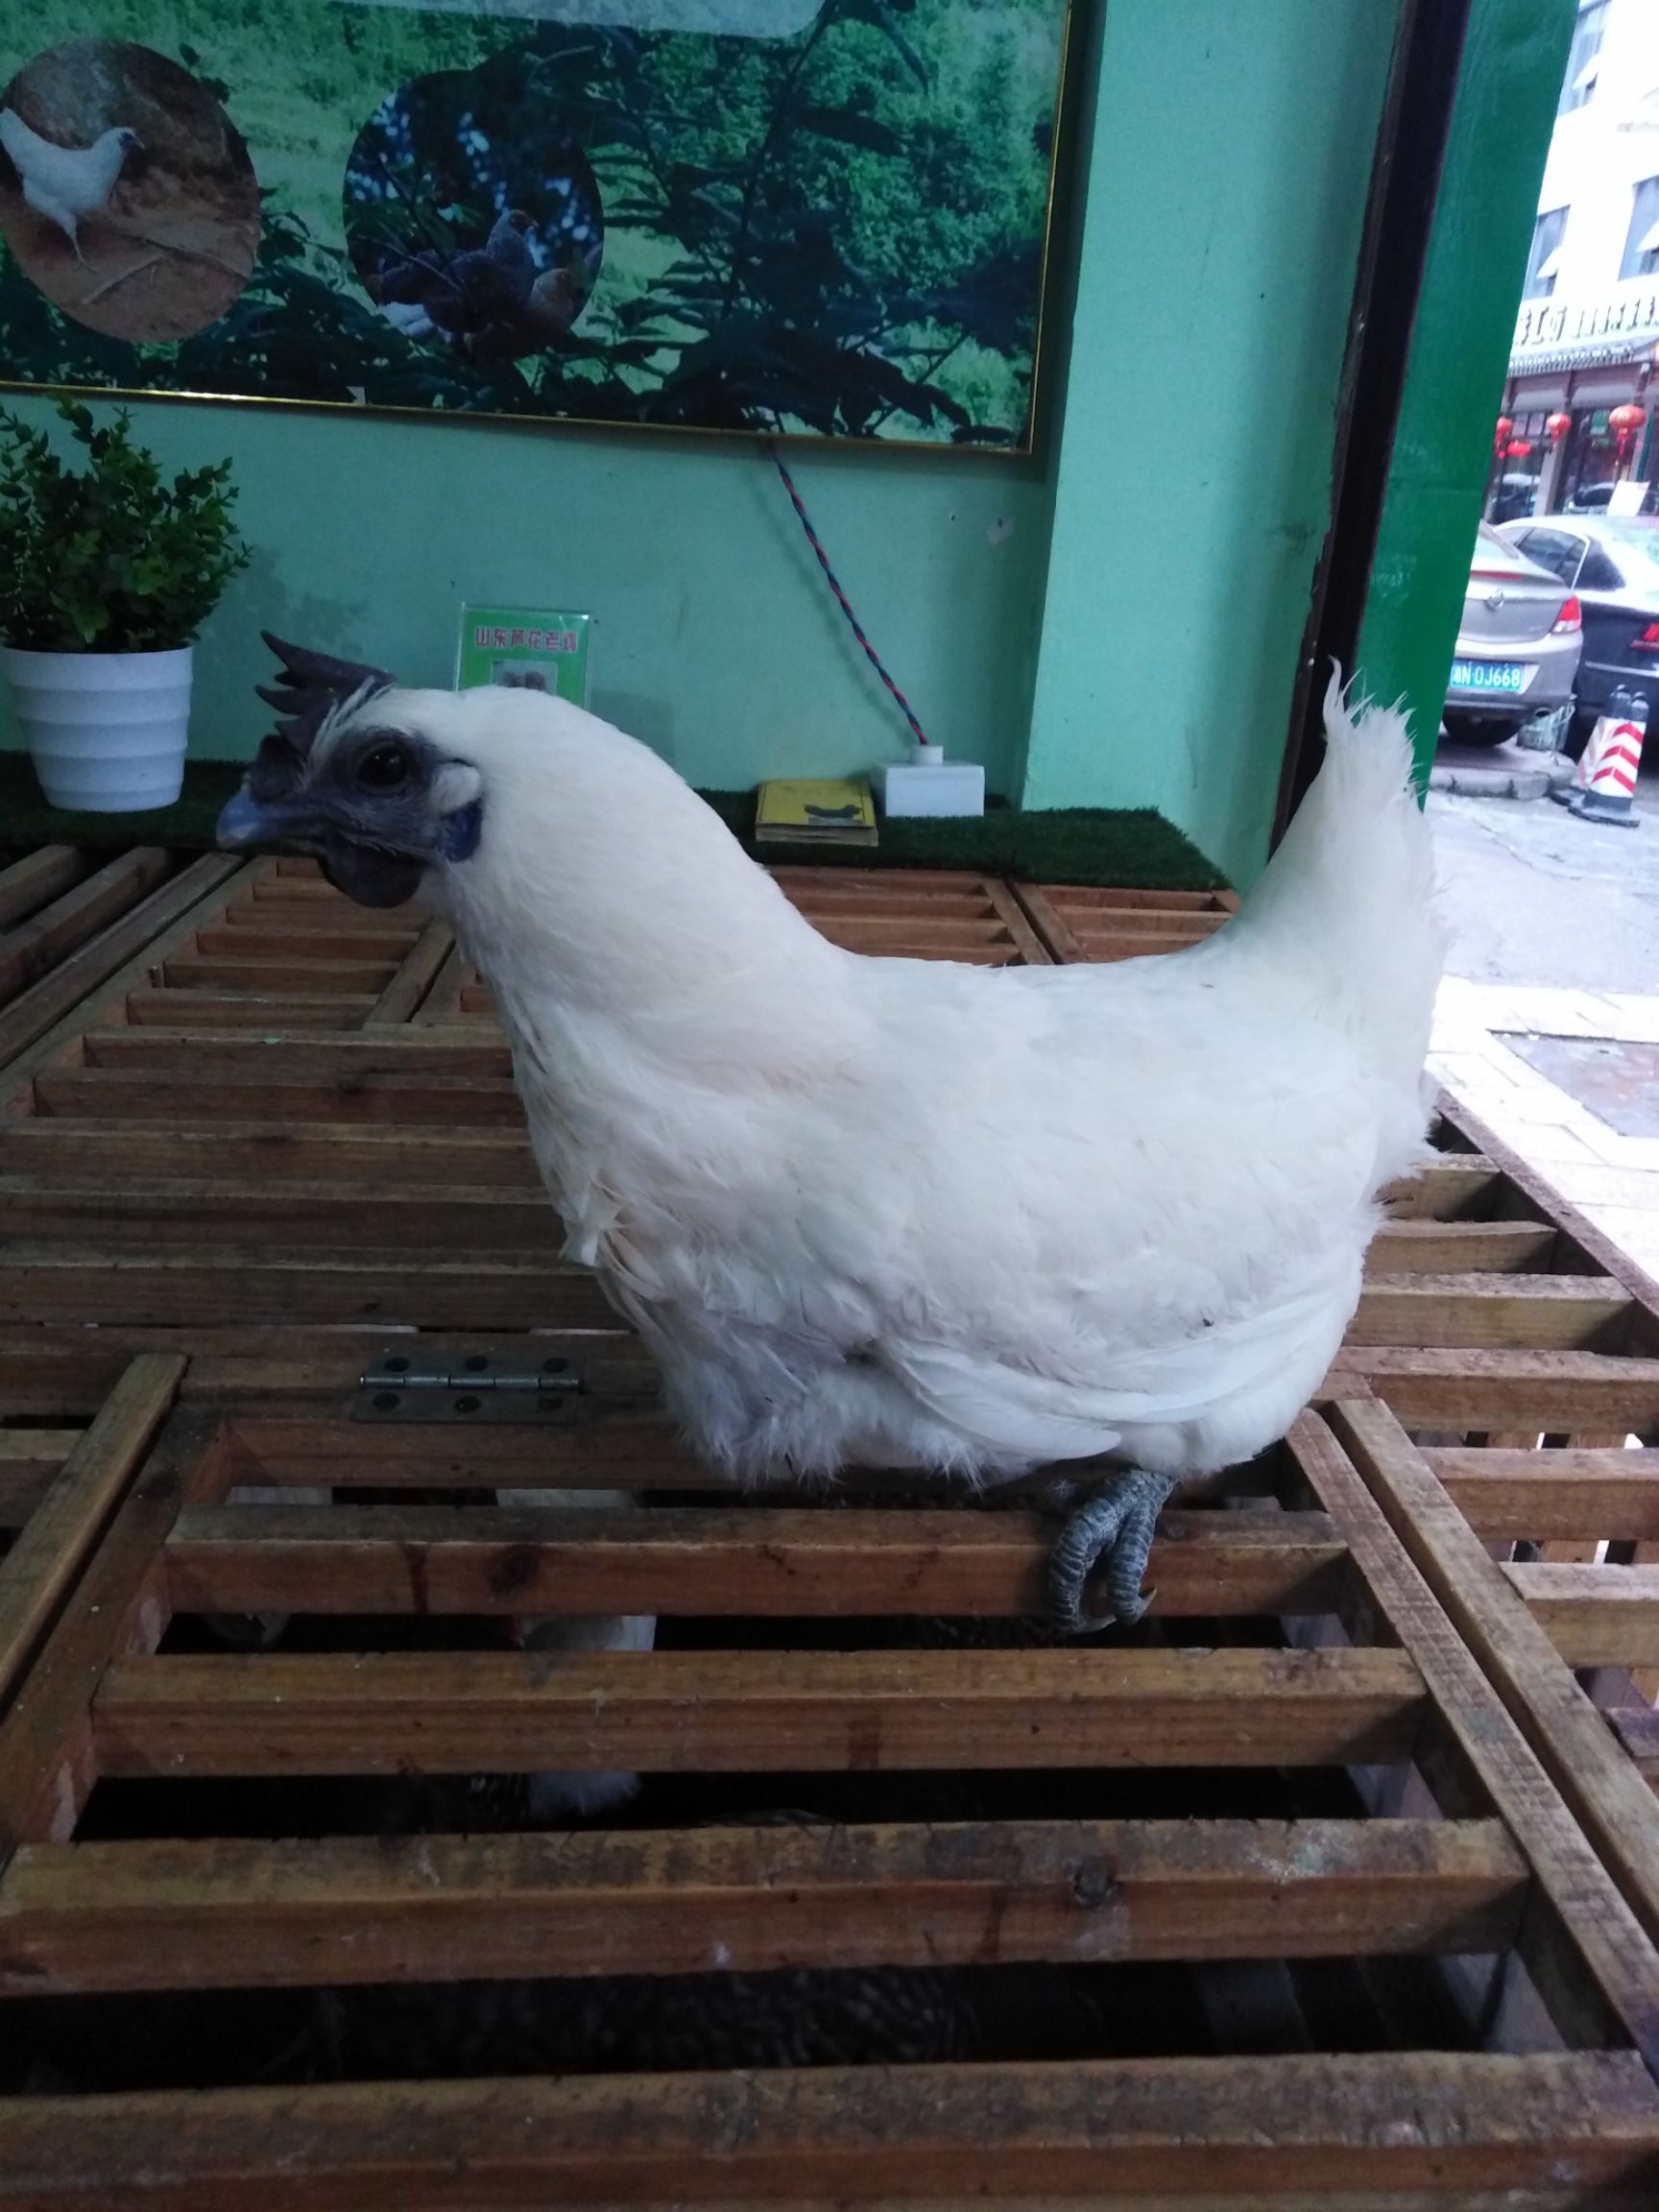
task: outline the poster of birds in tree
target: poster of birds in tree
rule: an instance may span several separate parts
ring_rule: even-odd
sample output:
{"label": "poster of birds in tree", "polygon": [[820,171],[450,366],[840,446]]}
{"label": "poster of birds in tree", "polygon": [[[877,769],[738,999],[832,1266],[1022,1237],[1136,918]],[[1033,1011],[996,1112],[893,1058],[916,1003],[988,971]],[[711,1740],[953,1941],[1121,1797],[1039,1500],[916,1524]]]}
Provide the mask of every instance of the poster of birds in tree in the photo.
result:
{"label": "poster of birds in tree", "polygon": [[131,394],[183,393],[276,402],[1022,449],[1028,446],[1069,0],[0,0],[0,382]]}

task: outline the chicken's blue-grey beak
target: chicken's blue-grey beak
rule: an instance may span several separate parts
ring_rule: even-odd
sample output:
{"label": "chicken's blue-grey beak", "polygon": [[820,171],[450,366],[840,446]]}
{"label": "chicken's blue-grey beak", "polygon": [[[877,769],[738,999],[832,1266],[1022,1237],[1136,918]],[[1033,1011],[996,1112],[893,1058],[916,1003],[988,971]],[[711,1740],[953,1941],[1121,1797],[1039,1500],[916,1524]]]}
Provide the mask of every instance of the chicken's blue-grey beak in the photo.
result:
{"label": "chicken's blue-grey beak", "polygon": [[304,806],[256,801],[245,784],[222,809],[216,828],[216,842],[222,850],[246,851],[265,846],[301,842],[315,831],[309,809]]}

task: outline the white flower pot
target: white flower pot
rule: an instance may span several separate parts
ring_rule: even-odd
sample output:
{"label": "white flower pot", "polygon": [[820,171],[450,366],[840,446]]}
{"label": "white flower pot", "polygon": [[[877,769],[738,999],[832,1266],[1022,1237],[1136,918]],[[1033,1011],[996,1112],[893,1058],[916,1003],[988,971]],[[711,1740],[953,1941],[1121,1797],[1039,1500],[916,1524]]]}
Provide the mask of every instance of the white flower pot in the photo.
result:
{"label": "white flower pot", "polygon": [[191,694],[193,647],[131,653],[53,653],[0,647],[0,664],[11,685],[18,720],[48,803],[68,809],[119,812],[164,806],[178,800],[181,789]]}

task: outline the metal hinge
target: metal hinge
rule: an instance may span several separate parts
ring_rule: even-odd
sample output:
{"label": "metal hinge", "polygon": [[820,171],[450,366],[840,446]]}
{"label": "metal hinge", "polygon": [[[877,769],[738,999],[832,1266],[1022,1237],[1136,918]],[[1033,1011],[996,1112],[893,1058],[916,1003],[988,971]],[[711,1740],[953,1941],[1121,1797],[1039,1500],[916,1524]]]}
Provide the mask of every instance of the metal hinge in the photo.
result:
{"label": "metal hinge", "polygon": [[387,1349],[362,1372],[350,1414],[354,1421],[392,1423],[456,1423],[550,1426],[574,1423],[584,1378],[580,1363],[564,1357],[526,1358],[524,1354],[447,1353],[443,1349],[393,1347]]}

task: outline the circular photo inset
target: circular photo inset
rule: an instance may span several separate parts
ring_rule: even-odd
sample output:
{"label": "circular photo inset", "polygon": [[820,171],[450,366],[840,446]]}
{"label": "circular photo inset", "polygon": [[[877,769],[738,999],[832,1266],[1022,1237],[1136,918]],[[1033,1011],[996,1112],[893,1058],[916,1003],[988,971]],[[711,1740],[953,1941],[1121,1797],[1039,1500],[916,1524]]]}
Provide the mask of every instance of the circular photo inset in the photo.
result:
{"label": "circular photo inset", "polygon": [[260,233],[258,190],[248,150],[213,89],[166,58],[143,46],[117,40],[81,39],[36,55],[12,80],[0,106],[0,229],[25,274],[68,317],[103,334],[133,342],[171,342],[189,337],[221,317],[243,289],[253,268]]}
{"label": "circular photo inset", "polygon": [[548,112],[545,98],[508,55],[473,69],[415,78],[385,100],[356,137],[344,180],[344,218],[352,267],[370,297],[398,329],[483,366],[500,366],[559,348],[591,295],[603,256],[603,219],[598,185],[580,145]]}

